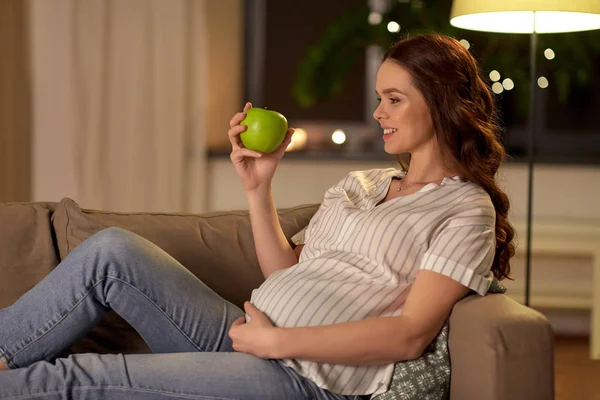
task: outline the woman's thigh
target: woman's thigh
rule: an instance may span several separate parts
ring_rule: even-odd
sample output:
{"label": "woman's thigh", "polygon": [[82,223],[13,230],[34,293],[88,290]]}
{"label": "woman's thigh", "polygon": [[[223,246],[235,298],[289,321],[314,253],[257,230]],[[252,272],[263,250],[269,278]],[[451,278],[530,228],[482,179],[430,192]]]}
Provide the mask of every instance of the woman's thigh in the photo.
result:
{"label": "woman's thigh", "polygon": [[275,360],[265,360],[247,354],[234,352],[221,352],[215,353],[199,352],[192,353],[133,355],[105,355],[87,354],[75,355],[53,362],[38,362],[26,368],[0,372],[0,399],[65,399],[69,398],[149,400],[158,399],[184,399],[297,400],[353,399],[355,396],[341,396],[318,388],[313,382],[298,375],[292,370]]}

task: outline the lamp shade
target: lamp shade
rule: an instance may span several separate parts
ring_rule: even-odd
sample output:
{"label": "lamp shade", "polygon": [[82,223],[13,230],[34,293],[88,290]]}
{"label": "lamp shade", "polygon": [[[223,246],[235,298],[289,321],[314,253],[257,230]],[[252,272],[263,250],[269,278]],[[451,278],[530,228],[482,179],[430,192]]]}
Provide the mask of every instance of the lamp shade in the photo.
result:
{"label": "lamp shade", "polygon": [[512,33],[552,33],[582,31],[600,29],[600,0],[462,0],[454,0],[451,11],[450,22],[453,26],[464,29],[480,31]]}

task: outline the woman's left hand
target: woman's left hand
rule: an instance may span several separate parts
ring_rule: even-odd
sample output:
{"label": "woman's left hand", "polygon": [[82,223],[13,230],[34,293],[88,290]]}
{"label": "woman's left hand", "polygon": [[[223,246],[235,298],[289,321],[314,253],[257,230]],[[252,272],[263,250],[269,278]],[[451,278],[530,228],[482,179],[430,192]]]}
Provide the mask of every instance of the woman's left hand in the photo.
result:
{"label": "woman's left hand", "polygon": [[250,321],[246,322],[243,316],[234,321],[229,331],[229,335],[233,342],[233,347],[236,351],[250,354],[264,359],[277,358],[276,351],[277,346],[276,337],[277,329],[265,314],[260,311],[248,301],[244,303],[244,311],[250,317]]}

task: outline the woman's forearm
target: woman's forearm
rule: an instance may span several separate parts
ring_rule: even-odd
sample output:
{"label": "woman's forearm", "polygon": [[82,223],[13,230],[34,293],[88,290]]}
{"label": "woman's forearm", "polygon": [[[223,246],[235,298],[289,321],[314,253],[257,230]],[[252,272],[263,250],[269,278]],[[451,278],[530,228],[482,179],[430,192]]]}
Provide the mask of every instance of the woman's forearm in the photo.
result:
{"label": "woman's forearm", "polygon": [[384,317],[331,325],[294,328],[277,328],[275,358],[289,358],[338,364],[363,365],[383,364],[412,359],[419,357],[428,343],[423,342],[423,335],[416,331],[407,317]]}
{"label": "woman's forearm", "polygon": [[247,193],[247,198],[249,206],[249,211],[256,251],[259,264],[265,278],[276,270],[288,268],[297,263],[298,259],[286,238],[280,225],[270,186],[259,189],[251,193]]}

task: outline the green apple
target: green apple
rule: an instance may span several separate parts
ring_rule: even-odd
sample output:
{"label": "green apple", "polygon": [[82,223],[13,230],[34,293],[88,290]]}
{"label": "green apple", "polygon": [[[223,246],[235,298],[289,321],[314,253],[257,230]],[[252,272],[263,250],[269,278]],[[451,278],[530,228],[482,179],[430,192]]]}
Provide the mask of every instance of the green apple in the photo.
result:
{"label": "green apple", "polygon": [[288,127],[287,119],[281,114],[275,111],[259,108],[251,108],[246,113],[246,118],[239,124],[247,126],[246,131],[240,134],[240,138],[244,146],[249,149],[261,152],[270,153],[279,147],[285,138]]}

